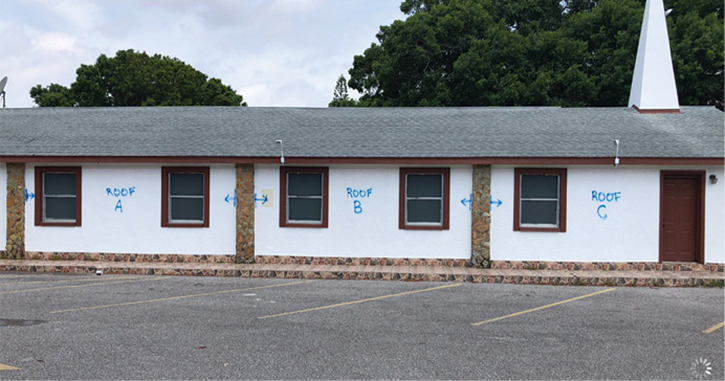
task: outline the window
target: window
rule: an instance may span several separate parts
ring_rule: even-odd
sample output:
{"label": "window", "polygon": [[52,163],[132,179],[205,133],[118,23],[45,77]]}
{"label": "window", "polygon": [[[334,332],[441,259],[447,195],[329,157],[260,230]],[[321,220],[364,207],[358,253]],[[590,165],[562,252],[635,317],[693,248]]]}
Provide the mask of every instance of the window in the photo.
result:
{"label": "window", "polygon": [[209,167],[162,167],[162,227],[209,227]]}
{"label": "window", "polygon": [[445,230],[449,229],[449,208],[450,168],[400,168],[399,224],[399,229],[414,229]]}
{"label": "window", "polygon": [[515,170],[514,211],[514,231],[543,231],[566,232],[566,183],[567,169],[550,169],[546,168],[536,169],[517,169]]}
{"label": "window", "polygon": [[36,196],[35,207],[35,226],[81,226],[81,167],[35,167],[35,192]]}
{"label": "window", "polygon": [[328,168],[318,167],[281,167],[280,172],[281,205],[280,210],[280,227],[310,227],[327,228],[328,202]]}

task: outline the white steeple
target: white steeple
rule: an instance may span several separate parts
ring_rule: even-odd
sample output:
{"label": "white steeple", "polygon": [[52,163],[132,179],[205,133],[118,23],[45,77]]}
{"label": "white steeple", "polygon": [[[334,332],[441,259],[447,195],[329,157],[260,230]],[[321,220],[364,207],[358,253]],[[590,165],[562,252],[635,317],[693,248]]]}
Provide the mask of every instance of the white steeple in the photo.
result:
{"label": "white steeple", "polygon": [[629,107],[633,106],[641,112],[679,112],[679,104],[669,43],[663,0],[647,0],[644,15],[640,36],[629,101]]}

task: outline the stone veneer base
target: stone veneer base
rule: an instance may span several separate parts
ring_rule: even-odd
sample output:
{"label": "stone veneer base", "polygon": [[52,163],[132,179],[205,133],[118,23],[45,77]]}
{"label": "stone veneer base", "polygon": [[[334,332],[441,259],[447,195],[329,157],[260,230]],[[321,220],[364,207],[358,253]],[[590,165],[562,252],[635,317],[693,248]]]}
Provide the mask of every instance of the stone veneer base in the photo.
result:
{"label": "stone veneer base", "polygon": [[158,263],[235,263],[235,255],[190,255],[168,254],[142,254],[120,253],[85,253],[63,252],[26,252],[25,260],[75,260],[89,262],[97,261],[110,262],[133,262]]}
{"label": "stone veneer base", "polygon": [[[698,271],[725,272],[725,264],[719,263],[709,263],[705,264],[669,262],[662,263],[652,262],[567,262],[545,261],[497,261],[493,260],[490,267],[494,270],[564,270],[587,271]],[[261,265],[301,265],[324,266],[426,266],[461,267],[465,268],[472,267],[471,261],[467,259],[396,258],[381,258],[323,257],[293,256],[270,256],[264,255],[255,257],[255,263]],[[188,255],[164,254],[83,253],[56,252],[26,252],[26,259],[33,260],[77,260],[87,262],[99,261],[108,262],[178,263],[233,264],[237,259],[235,255]]]}
{"label": "stone veneer base", "polygon": [[708,285],[712,282],[722,282],[725,278],[721,273],[699,271],[686,273],[681,271],[632,271],[628,272],[594,271],[582,271],[577,274],[561,270],[505,270],[451,267],[413,266],[340,266],[281,265],[237,264],[212,264],[196,265],[189,263],[127,264],[116,262],[60,261],[56,264],[40,263],[34,264],[27,260],[0,260],[0,271],[14,271],[48,273],[65,273],[88,274],[100,269],[106,274],[150,275],[203,276],[294,279],[394,280],[403,281],[435,281],[513,284],[582,286],[600,286],[695,287]]}
{"label": "stone veneer base", "polygon": [[655,262],[567,262],[542,261],[492,261],[491,269],[545,270],[565,270],[588,271],[706,271],[725,272],[725,264],[719,263],[708,263],[704,264],[684,262],[665,262],[661,263]]}
{"label": "stone veneer base", "polygon": [[289,256],[257,256],[255,262],[259,264],[277,264],[286,265],[290,264],[307,265],[327,265],[350,266],[439,266],[462,267],[471,267],[471,261],[468,259],[445,259],[423,258],[395,258],[347,257],[321,257]]}

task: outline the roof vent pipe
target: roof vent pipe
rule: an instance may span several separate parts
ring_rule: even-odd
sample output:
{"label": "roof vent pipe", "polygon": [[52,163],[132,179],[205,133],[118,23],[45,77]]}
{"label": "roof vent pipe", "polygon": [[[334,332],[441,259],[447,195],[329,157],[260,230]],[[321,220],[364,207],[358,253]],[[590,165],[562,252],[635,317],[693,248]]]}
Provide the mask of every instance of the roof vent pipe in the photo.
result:
{"label": "roof vent pipe", "polygon": [[282,165],[285,161],[284,156],[283,141],[281,140],[276,140],[275,143],[280,145],[281,153],[280,160]]}
{"label": "roof vent pipe", "polygon": [[617,167],[619,164],[619,148],[620,142],[618,139],[614,139],[614,142],[616,149],[614,161],[614,167]]}

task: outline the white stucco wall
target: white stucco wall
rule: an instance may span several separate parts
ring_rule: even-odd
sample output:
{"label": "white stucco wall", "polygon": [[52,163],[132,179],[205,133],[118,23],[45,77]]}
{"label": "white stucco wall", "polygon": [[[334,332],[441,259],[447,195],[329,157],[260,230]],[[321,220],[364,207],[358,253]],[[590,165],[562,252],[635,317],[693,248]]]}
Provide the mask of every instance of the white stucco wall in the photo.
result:
{"label": "white stucco wall", "polygon": [[[492,198],[502,200],[501,207],[492,207],[491,246],[492,260],[529,260],[603,262],[623,262],[632,261],[659,262],[660,171],[664,169],[703,170],[703,167],[615,167],[569,166],[567,174],[567,231],[563,233],[545,232],[513,232],[513,210],[514,166],[493,166],[492,171]],[[724,214],[723,201],[724,195],[722,181],[713,186],[708,180],[705,187],[706,203],[705,262],[725,262],[723,251]],[[592,191],[608,193],[620,192],[618,201],[602,202],[592,200]],[[715,172],[720,179],[723,175],[723,168],[707,167],[707,175]]]}
{"label": "white stucco wall", "polygon": [[[377,166],[371,165],[347,166],[337,165],[329,166],[329,228],[279,228],[279,165],[256,165],[255,170],[255,189],[260,199],[263,190],[273,190],[274,207],[264,207],[259,202],[255,211],[255,245],[257,255],[328,256],[351,257],[426,258],[470,258],[471,220],[469,209],[460,202],[470,196],[472,185],[472,166],[451,166],[450,229],[441,231],[400,230],[398,226],[399,180],[399,166]],[[347,187],[355,189],[372,189],[371,197],[362,198],[348,198]],[[361,212],[355,213],[354,200],[360,201]]]}
{"label": "white stucco wall", "polygon": [[[232,199],[225,203],[225,197],[229,194],[234,195],[236,180],[234,165],[210,165],[210,226],[206,228],[161,228],[161,165],[129,164],[82,164],[82,227],[57,227],[35,226],[34,219],[35,204],[33,199],[26,203],[26,251],[82,252],[128,253],[145,254],[220,254],[233,255],[235,251],[235,230],[236,212]],[[33,193],[35,186],[34,172],[35,165],[26,165],[26,187]],[[131,188],[135,189],[132,195],[117,197],[108,194],[106,188]],[[122,212],[116,205],[121,200]]]}
{"label": "white stucco wall", "polygon": [[7,171],[5,163],[0,163],[0,216],[2,216],[0,219],[0,251],[4,251],[6,248],[7,240],[7,201]]}
{"label": "white stucco wall", "polygon": [[[705,261],[707,263],[725,263],[725,169],[711,167],[707,169],[706,177],[705,194]],[[709,176],[714,174],[718,179],[717,184],[711,184]]]}
{"label": "white stucco wall", "polygon": [[[568,166],[567,233],[513,232],[513,166],[492,166],[492,200],[501,200],[501,207],[491,206],[491,250],[493,260],[597,261],[610,262],[642,261],[657,262],[659,257],[660,170],[706,170],[706,177],[715,174],[719,180],[717,184],[705,183],[705,262],[725,263],[725,172],[722,167],[686,167]],[[470,196],[472,184],[471,166],[451,166],[450,229],[443,231],[399,230],[398,225],[399,165],[329,165],[329,228],[279,228],[279,165],[256,165],[255,170],[255,187],[258,199],[271,190],[271,208],[258,202],[255,212],[255,242],[257,255],[423,258],[470,258],[471,220],[469,209],[460,202]],[[161,228],[161,164],[83,164],[83,222],[81,227],[41,227],[34,224],[34,199],[26,202],[26,251],[129,253],[152,254],[235,254],[235,208],[233,203],[235,172],[233,165],[211,165],[210,228]],[[620,192],[619,201],[592,201],[592,191],[608,193]],[[122,197],[108,196],[106,188],[136,188],[132,196]],[[347,188],[373,190],[369,198],[349,198]],[[6,198],[6,165],[0,162],[0,197]],[[34,192],[34,164],[26,165],[26,188]],[[7,231],[4,217],[0,222],[0,231]],[[6,215],[6,204],[1,202],[0,213]],[[355,213],[355,200],[360,202],[360,213]],[[6,234],[1,234],[0,243],[5,246]],[[115,208],[120,199],[123,212]]]}

